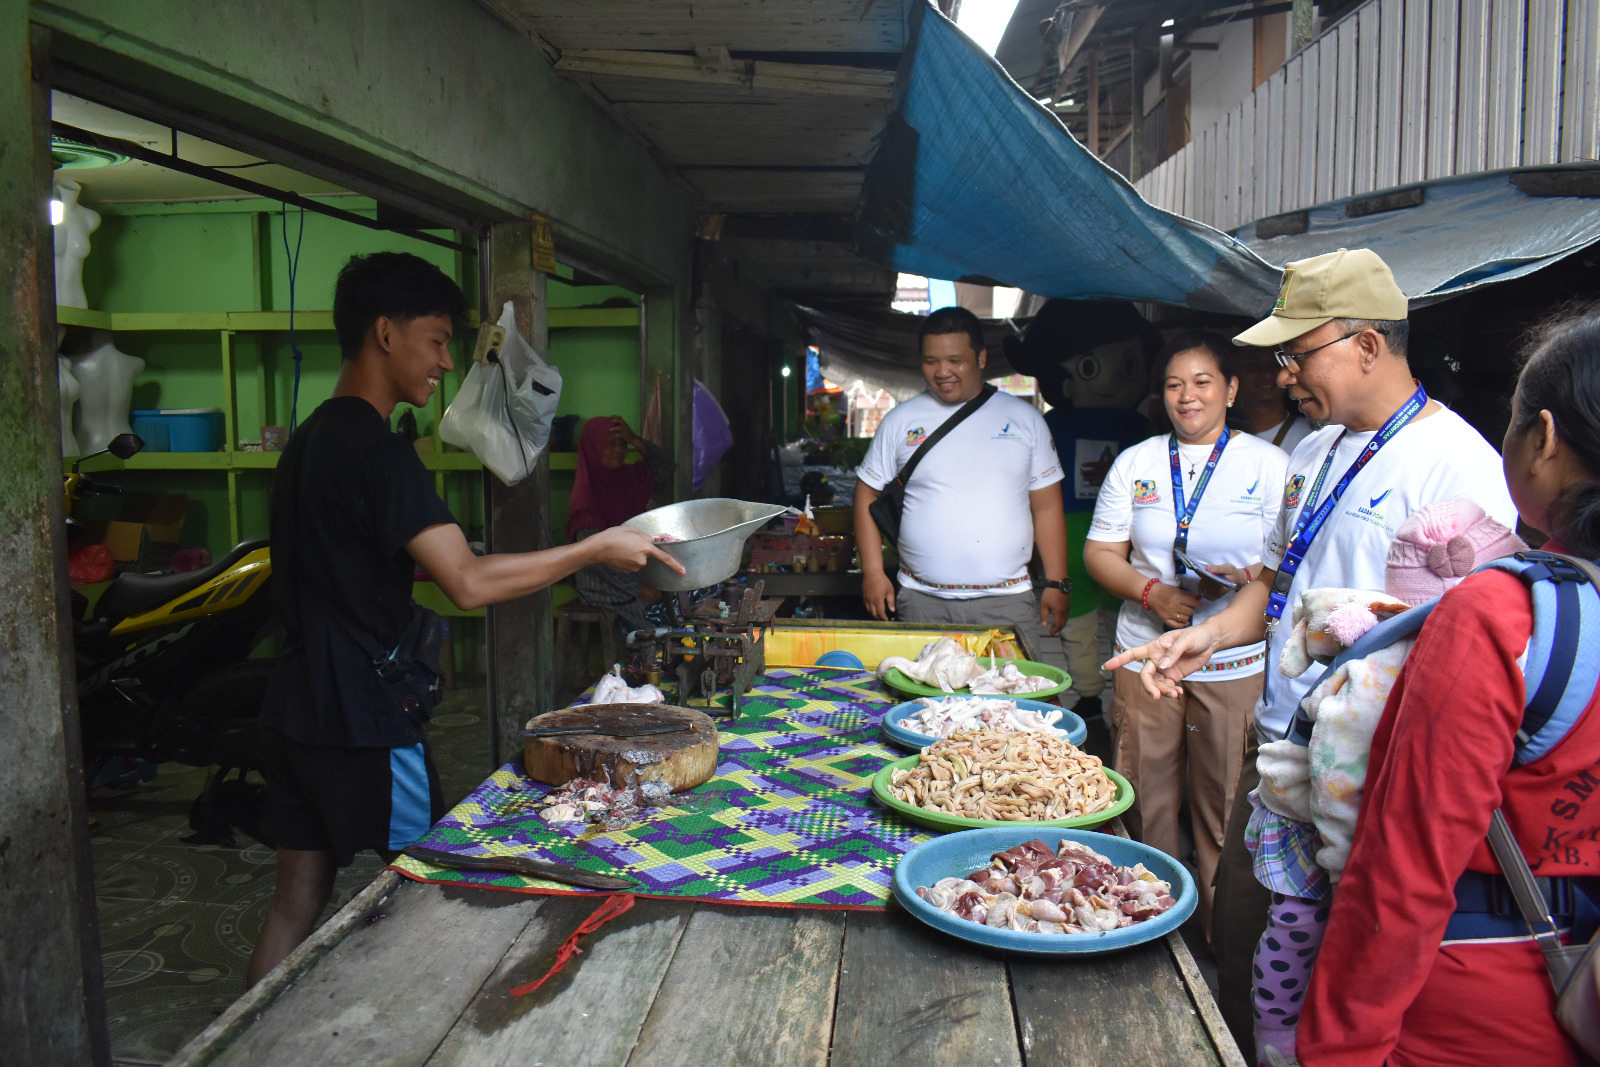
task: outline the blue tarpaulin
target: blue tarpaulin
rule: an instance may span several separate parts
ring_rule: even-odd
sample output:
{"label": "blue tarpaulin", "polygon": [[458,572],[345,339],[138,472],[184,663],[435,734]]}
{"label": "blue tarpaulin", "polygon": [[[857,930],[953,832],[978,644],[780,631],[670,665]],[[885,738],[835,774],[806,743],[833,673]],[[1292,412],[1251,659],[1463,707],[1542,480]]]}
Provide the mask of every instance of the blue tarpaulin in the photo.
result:
{"label": "blue tarpaulin", "polygon": [[1422,188],[1422,204],[1350,219],[1345,211],[1348,200],[1335,201],[1306,211],[1306,233],[1258,239],[1256,222],[1241,228],[1237,236],[1270,263],[1281,264],[1341,247],[1368,247],[1385,259],[1415,308],[1486,284],[1509,280],[1537,270],[1600,240],[1600,198],[1577,196],[1530,196],[1515,184],[1511,172],[1497,171],[1437,180]]}
{"label": "blue tarpaulin", "polygon": [[1151,207],[1128,182],[1075,141],[1053,114],[1030,97],[937,11],[914,3],[911,41],[897,83],[897,107],[868,175],[862,222],[862,250],[903,272],[937,278],[985,277],[1041,295],[1068,298],[1118,297],[1255,316],[1275,300],[1279,272],[1226,234]]}
{"label": "blue tarpaulin", "polygon": [[1422,206],[1347,219],[1341,202],[1310,210],[1306,233],[1257,241],[1253,223],[1233,236],[1150,205],[1123,179],[1075,140],[1050,110],[1036,101],[934,9],[912,4],[912,38],[897,81],[897,106],[867,175],[860,239],[863,253],[903,272],[938,278],[988,279],[1045,296],[1075,299],[1106,297],[1157,302],[1256,317],[1271,310],[1282,263],[1343,247],[1372,247],[1390,264],[1403,291],[1422,304],[1486,283],[1517,277],[1600,240],[1600,199],[1577,196],[1528,196],[1503,172],[1430,183]]}

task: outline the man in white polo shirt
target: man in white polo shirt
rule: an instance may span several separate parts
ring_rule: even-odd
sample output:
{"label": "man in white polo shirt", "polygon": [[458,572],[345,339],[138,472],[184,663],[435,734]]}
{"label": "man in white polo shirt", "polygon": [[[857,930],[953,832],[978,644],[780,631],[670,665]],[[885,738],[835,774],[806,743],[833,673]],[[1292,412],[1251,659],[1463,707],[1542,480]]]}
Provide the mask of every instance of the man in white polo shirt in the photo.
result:
{"label": "man in white polo shirt", "polygon": [[[1017,398],[996,391],[930,448],[907,481],[897,549],[901,562],[898,594],[882,563],[882,535],[868,509],[929,437],[985,390],[986,353],[979,320],[968,310],[950,306],[926,317],[919,338],[927,391],[893,408],[881,423],[857,474],[855,526],[863,568],[863,599],[874,618],[887,621],[891,613],[908,622],[969,624],[1028,628],[1037,621],[1058,632],[1068,616],[1067,542],[1060,486],[1063,475],[1048,428],[1037,408]],[[1036,607],[1027,567],[1036,543],[1043,563],[1047,586]]]}
{"label": "man in white polo shirt", "polygon": [[[1174,693],[1181,679],[1206,662],[1214,651],[1268,637],[1266,689],[1256,708],[1257,740],[1279,739],[1318,672],[1287,679],[1275,669],[1290,629],[1289,607],[1305,590],[1317,587],[1384,589],[1385,560],[1396,530],[1412,513],[1431,503],[1469,498],[1498,522],[1515,529],[1516,513],[1505,484],[1500,457],[1489,443],[1459,416],[1429,398],[1413,378],[1407,362],[1407,303],[1386,264],[1371,250],[1340,250],[1286,265],[1272,315],[1235,338],[1235,343],[1275,349],[1280,366],[1279,381],[1316,429],[1295,448],[1288,463],[1283,508],[1276,528],[1263,547],[1263,573],[1217,615],[1123,653],[1106,665],[1112,669],[1142,658],[1144,682],[1151,693]],[[1247,1046],[1251,1039],[1250,959],[1266,921],[1267,891],[1255,881],[1242,835],[1250,812],[1247,795],[1258,784],[1254,758],[1246,758],[1217,874],[1212,939],[1218,958],[1221,1009],[1236,1037]]]}

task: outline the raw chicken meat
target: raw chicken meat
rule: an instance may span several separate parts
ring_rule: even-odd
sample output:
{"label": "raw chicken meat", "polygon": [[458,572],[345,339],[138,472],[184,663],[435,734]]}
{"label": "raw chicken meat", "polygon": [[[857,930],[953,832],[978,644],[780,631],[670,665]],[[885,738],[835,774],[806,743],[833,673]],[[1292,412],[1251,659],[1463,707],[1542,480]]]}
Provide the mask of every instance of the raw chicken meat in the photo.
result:
{"label": "raw chicken meat", "polygon": [[909,678],[929,686],[937,685],[947,693],[966,687],[970,681],[982,672],[976,657],[953,638],[942,637],[925,645],[914,661],[899,656],[887,657],[880,662],[877,669],[877,677],[884,678],[891,669],[897,668]]}
{"label": "raw chicken meat", "polygon": [[899,721],[902,727],[935,738],[947,738],[959,730],[993,730],[1010,733],[1029,731],[1050,731],[1062,717],[1061,711],[1042,712],[1019,708],[1016,701],[976,697],[969,698],[949,697],[938,699],[925,697],[918,700],[922,708]]}
{"label": "raw chicken meat", "polygon": [[615,831],[642,820],[647,809],[675,804],[666,783],[652,781],[635,788],[613,789],[608,782],[576,778],[543,798],[544,808],[538,813],[541,820],[550,825],[574,822],[599,825],[610,831]]}
{"label": "raw chicken meat", "polygon": [[974,694],[1013,694],[1037,692],[1056,687],[1058,681],[1044,676],[1024,675],[1013,662],[1005,662],[996,669],[992,656],[989,670],[983,672],[970,681],[970,691]]}
{"label": "raw chicken meat", "polygon": [[1106,932],[1152,919],[1176,905],[1169,882],[1157,878],[1140,863],[1130,868],[1113,866],[1108,858],[1081,844],[1063,839],[1054,853],[1043,841],[1033,840],[993,855],[989,867],[960,878],[944,878],[931,887],[918,887],[917,895],[938,909],[989,927],[1045,934],[1077,934]]}
{"label": "raw chicken meat", "polygon": [[598,705],[603,704],[665,704],[665,694],[657,687],[648,683],[636,688],[629,688],[620,673],[620,664],[614,664],[613,672],[605,675],[597,682],[591,703]]}
{"label": "raw chicken meat", "polygon": [[949,637],[943,637],[924,646],[915,661],[900,657],[887,657],[878,664],[877,676],[883,679],[891,669],[897,668],[907,677],[928,686],[937,686],[948,693],[969,687],[973,694],[1003,694],[1037,692],[1058,686],[1056,680],[1040,676],[1023,675],[1013,662],[1005,662],[996,667],[994,657],[990,655],[988,671],[984,670],[979,659],[959,642]]}

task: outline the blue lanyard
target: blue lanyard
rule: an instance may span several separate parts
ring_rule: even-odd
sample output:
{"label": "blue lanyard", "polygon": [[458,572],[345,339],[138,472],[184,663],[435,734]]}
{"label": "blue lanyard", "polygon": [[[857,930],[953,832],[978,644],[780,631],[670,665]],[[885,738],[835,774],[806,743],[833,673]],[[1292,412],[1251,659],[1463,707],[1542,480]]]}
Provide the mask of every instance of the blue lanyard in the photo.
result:
{"label": "blue lanyard", "polygon": [[1186,551],[1190,527],[1204,491],[1229,440],[1230,430],[1224,427],[1195,486],[1193,496],[1185,506],[1178,441],[1175,434],[1169,435],[1169,454],[1173,493],[1173,502],[1177,527],[1174,542],[1174,563],[1176,576],[1184,574],[1186,569],[1176,556],[1179,551]]}
{"label": "blue lanyard", "polygon": [[1269,635],[1275,630],[1287,604],[1289,590],[1307,552],[1347,487],[1364,466],[1426,406],[1429,399],[1420,384],[1408,401],[1392,414],[1357,457],[1326,499],[1318,506],[1317,501],[1337,449],[1347,431],[1342,431],[1334,442],[1301,509],[1287,548],[1273,583],[1265,613]]}

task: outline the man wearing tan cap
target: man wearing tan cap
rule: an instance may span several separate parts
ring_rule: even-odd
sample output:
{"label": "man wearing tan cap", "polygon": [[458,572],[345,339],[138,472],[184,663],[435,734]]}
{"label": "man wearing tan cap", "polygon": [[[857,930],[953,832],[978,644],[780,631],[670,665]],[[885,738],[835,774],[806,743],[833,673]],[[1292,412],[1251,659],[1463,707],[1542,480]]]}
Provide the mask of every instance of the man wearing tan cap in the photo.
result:
{"label": "man wearing tan cap", "polygon": [[[1306,590],[1317,587],[1383,589],[1387,552],[1396,530],[1414,511],[1436,502],[1469,498],[1502,524],[1514,528],[1517,516],[1504,482],[1500,457],[1485,439],[1460,417],[1429,398],[1412,377],[1407,361],[1407,301],[1386,265],[1372,250],[1341,250],[1287,264],[1271,315],[1234,338],[1236,344],[1273,348],[1280,366],[1278,381],[1316,429],[1296,447],[1289,461],[1280,522],[1264,546],[1262,575],[1238,593],[1228,608],[1203,622],[1127,651],[1105,665],[1111,670],[1143,658],[1142,681],[1154,696],[1174,694],[1182,678],[1207,662],[1215,651],[1267,638],[1268,671],[1255,715],[1257,743],[1280,738],[1317,672],[1286,679],[1275,669],[1289,632],[1289,606]],[[1247,753],[1217,873],[1212,939],[1218,958],[1221,1009],[1234,1033],[1246,1047],[1252,1039],[1251,955],[1267,922],[1268,891],[1255,881],[1243,834],[1252,810],[1247,796],[1259,783],[1252,751]]]}

